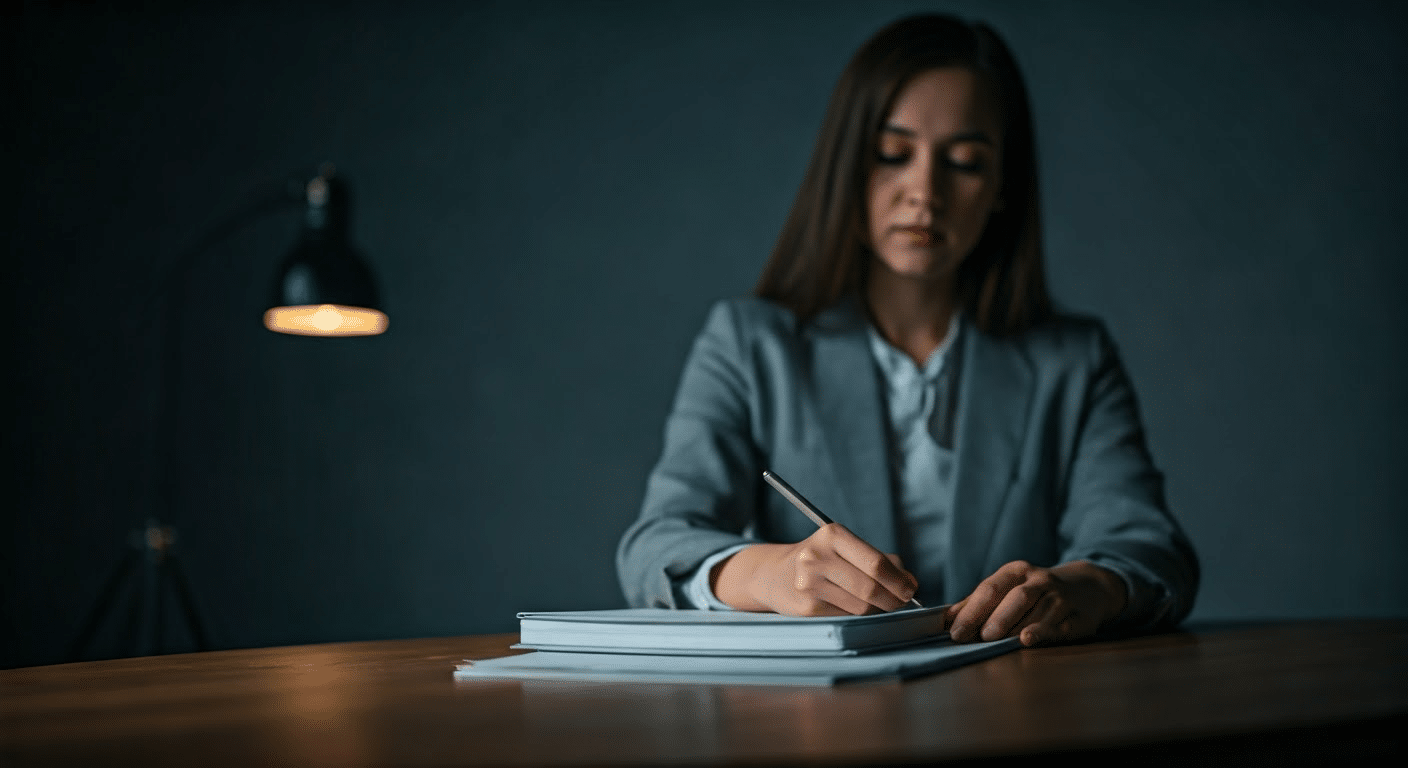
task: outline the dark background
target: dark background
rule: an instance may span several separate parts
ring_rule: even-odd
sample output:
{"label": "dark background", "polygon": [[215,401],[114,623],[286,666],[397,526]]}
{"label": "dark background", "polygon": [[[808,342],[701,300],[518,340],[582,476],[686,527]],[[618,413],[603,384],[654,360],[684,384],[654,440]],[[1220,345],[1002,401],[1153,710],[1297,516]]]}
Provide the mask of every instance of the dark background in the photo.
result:
{"label": "dark background", "polygon": [[[1408,615],[1408,483],[1402,439],[1408,424],[1405,191],[1405,13],[1399,3],[881,3],[315,3],[197,8],[33,2],[5,16],[5,287],[8,399],[0,572],[4,667],[60,662],[132,529],[160,507],[168,470],[156,428],[163,407],[179,404],[171,522],[218,647],[514,631],[516,610],[620,607],[613,546],[635,514],[682,360],[710,302],[751,288],[799,183],[831,86],[852,51],[882,24],[914,10],[945,9],[989,20],[1010,42],[1027,74],[1037,117],[1049,275],[1064,304],[1105,317],[1121,346],[1141,397],[1152,449],[1205,568],[1196,620]],[[379,278],[392,326],[381,338],[319,340],[269,334],[259,323],[274,271],[298,230],[297,213],[267,216],[209,252],[174,296],[187,317],[179,342],[181,400],[162,390],[160,314],[143,326],[141,304],[182,252],[259,191],[329,159],[355,185],[354,235]],[[104,634],[90,656],[120,653],[115,633]]]}

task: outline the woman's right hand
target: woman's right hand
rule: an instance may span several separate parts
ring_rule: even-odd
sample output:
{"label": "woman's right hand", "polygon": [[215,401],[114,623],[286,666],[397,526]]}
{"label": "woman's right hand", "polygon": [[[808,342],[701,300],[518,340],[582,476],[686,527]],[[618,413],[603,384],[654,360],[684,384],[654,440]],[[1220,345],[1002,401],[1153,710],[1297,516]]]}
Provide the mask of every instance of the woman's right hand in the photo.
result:
{"label": "woman's right hand", "polygon": [[796,544],[759,544],[745,548],[718,564],[710,575],[710,585],[717,598],[734,609],[800,616],[846,615],[893,611],[906,605],[917,589],[917,579],[903,568],[897,556],[879,552],[840,524],[832,523],[818,529],[814,534]]}

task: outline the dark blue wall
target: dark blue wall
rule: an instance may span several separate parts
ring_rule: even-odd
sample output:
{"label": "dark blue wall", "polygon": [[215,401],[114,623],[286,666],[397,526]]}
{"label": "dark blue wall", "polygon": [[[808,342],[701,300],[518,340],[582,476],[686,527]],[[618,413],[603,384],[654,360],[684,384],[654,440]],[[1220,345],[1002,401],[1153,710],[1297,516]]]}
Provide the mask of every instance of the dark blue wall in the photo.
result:
{"label": "dark blue wall", "polygon": [[[127,532],[160,507],[167,468],[155,431],[162,408],[178,403],[174,513],[187,568],[219,647],[513,631],[516,610],[618,607],[612,550],[635,511],[685,350],[711,301],[750,289],[795,192],[833,81],[853,48],[887,20],[935,6],[990,20],[1017,50],[1034,97],[1042,159],[1049,274],[1061,300],[1109,321],[1139,389],[1154,453],[1205,566],[1196,619],[1408,615],[1408,483],[1402,437],[1408,430],[1405,188],[1405,14],[1396,3],[529,3],[256,6],[218,10],[33,3],[3,19],[8,56],[5,236],[10,388],[0,580],[4,666],[58,662],[123,549]],[[161,390],[159,318],[143,329],[139,306],[180,252],[261,187],[333,160],[356,187],[355,236],[379,276],[393,323],[385,337],[330,341],[274,336],[259,325],[270,277],[298,227],[294,214],[265,218],[210,252],[177,295],[189,322],[180,340],[181,400]],[[120,652],[106,635],[91,655]]]}

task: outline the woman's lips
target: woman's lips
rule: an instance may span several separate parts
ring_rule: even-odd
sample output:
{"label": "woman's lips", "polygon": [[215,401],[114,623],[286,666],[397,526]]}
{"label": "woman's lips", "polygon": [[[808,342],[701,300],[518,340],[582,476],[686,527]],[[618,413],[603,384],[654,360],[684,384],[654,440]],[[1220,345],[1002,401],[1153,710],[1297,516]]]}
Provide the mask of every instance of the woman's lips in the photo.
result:
{"label": "woman's lips", "polygon": [[936,238],[936,233],[929,229],[921,226],[913,226],[909,227],[902,227],[898,230],[908,237],[911,245],[920,246],[927,246],[933,243]]}

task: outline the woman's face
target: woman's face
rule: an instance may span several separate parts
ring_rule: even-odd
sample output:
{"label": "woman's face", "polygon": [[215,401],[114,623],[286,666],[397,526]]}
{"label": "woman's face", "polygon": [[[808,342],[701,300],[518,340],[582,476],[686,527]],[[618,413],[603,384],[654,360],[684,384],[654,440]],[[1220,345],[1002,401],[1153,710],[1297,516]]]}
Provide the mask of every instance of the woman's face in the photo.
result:
{"label": "woman's face", "polygon": [[999,108],[988,84],[971,70],[953,67],[924,71],[909,81],[898,95],[878,138],[876,165],[869,178],[867,192],[868,232],[877,267],[898,277],[930,281],[951,280],[961,262],[979,242],[990,215],[998,205],[1001,182],[1002,135]]}

